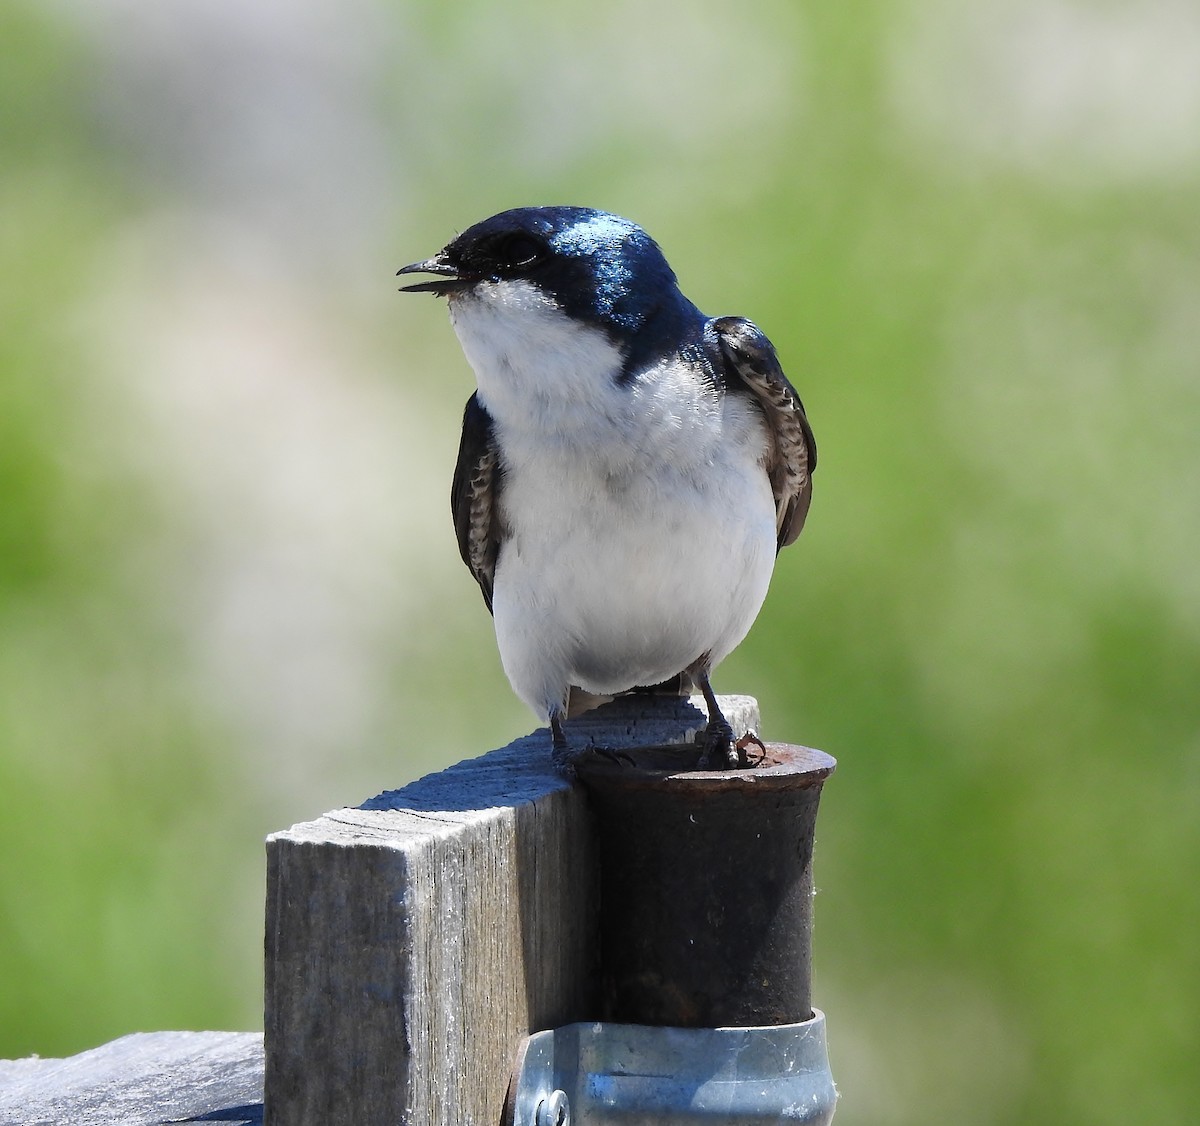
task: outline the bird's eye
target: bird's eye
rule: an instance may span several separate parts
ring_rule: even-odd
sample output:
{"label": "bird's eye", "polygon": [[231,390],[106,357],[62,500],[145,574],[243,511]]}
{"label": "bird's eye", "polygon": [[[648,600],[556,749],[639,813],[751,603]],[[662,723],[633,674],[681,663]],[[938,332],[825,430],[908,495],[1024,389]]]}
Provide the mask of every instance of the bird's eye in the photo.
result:
{"label": "bird's eye", "polygon": [[487,249],[498,264],[511,268],[531,265],[544,253],[545,247],[537,238],[522,232],[513,232],[500,237]]}

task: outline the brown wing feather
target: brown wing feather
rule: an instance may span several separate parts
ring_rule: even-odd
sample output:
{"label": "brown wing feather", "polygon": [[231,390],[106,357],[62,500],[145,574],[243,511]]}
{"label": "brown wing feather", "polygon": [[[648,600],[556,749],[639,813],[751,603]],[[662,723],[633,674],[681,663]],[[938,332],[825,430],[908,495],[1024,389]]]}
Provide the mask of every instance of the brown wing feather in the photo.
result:
{"label": "brown wing feather", "polygon": [[799,395],[784,374],[774,349],[767,337],[751,321],[737,317],[725,317],[710,321],[707,326],[718,344],[728,389],[732,390],[740,385],[756,399],[763,411],[771,441],[764,458],[764,466],[770,479],[777,510],[777,549],[787,546],[799,536],[811,503],[812,487],[811,475],[817,463],[816,444]]}
{"label": "brown wing feather", "polygon": [[502,536],[498,505],[502,476],[499,452],[494,440],[491,416],[473,393],[464,410],[462,434],[451,490],[451,509],[460,554],[480,587],[487,607],[491,612],[495,568]]}

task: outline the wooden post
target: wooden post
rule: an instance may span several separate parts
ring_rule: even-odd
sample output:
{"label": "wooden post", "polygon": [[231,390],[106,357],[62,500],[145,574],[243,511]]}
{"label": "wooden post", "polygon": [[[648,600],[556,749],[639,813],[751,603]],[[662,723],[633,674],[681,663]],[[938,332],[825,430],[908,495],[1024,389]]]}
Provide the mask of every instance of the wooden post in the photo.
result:
{"label": "wooden post", "polygon": [[[359,1126],[440,1125],[496,1126],[517,1047],[532,1032],[597,1017],[595,992],[596,930],[595,866],[589,813],[581,787],[566,784],[550,767],[548,734],[541,732],[398,790],[274,835],[268,841],[266,946],[265,1103],[268,1126],[315,1126],[350,1121]],[[702,701],[633,695],[570,723],[571,741],[614,747],[690,741],[707,722]],[[746,696],[726,696],[720,705],[737,733],[758,725],[757,702]]]}
{"label": "wooden post", "polygon": [[220,1122],[225,1126],[262,1126],[263,1047],[261,1034],[245,1032],[175,1032],[135,1033],[65,1059],[30,1058],[0,1062],[0,1122],[7,1126],[45,1126],[50,1123],[77,1126],[163,1126],[168,1123]]}

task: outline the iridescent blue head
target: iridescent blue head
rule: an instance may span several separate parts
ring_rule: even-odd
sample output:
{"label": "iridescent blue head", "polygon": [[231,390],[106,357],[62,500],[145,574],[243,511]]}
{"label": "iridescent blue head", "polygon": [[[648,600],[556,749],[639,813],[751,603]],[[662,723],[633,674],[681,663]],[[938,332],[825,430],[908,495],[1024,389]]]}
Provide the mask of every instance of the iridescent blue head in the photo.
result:
{"label": "iridescent blue head", "polygon": [[[606,330],[611,337],[627,345],[641,333],[677,335],[684,322],[700,320],[700,314],[679,291],[675,276],[655,241],[636,223],[606,212],[586,207],[550,206],[512,209],[472,225],[431,259],[405,267],[399,273],[430,273],[441,275],[437,280],[404,287],[406,291],[451,294],[471,289],[483,281],[527,280],[553,299],[568,316]],[[652,341],[644,339],[636,350],[643,355]]]}

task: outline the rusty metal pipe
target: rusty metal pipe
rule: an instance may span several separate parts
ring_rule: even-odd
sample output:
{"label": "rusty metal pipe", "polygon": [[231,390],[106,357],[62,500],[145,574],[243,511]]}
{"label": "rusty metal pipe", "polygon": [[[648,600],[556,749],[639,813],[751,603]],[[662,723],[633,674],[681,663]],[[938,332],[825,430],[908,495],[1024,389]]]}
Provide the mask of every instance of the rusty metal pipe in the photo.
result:
{"label": "rusty metal pipe", "polygon": [[703,771],[685,770],[680,746],[632,750],[634,765],[597,757],[578,768],[597,818],[600,865],[600,979],[602,1020],[688,1028],[795,1024],[811,1018],[812,857],[815,822],[822,785],[837,763],[823,752],[789,744],[769,743],[761,762],[743,770]]}

